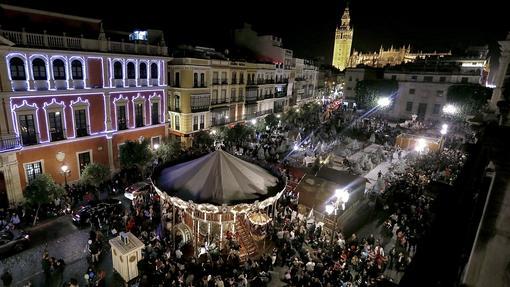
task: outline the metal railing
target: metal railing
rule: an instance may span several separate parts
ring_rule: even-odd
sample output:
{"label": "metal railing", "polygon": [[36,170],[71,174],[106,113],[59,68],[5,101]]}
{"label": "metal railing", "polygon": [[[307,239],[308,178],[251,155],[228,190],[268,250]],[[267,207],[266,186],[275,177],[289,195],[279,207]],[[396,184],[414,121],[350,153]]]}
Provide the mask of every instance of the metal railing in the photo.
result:
{"label": "metal railing", "polygon": [[226,104],[230,102],[226,99],[212,99],[211,101],[211,105],[213,105]]}
{"label": "metal railing", "polygon": [[5,151],[19,148],[23,145],[22,144],[21,138],[16,136],[17,137],[6,138],[0,139],[0,151]]}
{"label": "metal railing", "polygon": [[206,105],[202,106],[193,106],[192,105],[191,110],[193,113],[196,112],[208,111],[209,109],[209,105],[205,106]]}
{"label": "metal railing", "polygon": [[45,30],[43,34],[37,33],[31,33],[25,32],[23,27],[22,31],[0,30],[0,35],[5,38],[18,45],[36,47],[40,47],[62,49],[91,50],[94,51],[115,52],[128,53],[136,53],[154,55],[168,55],[168,49],[164,46],[158,46],[139,43],[130,43],[111,41],[108,39],[103,40],[93,39],[88,39],[81,37],[70,37],[63,33],[63,35],[48,35]]}
{"label": "metal railing", "polygon": [[76,128],[76,137],[82,137],[90,135],[88,133],[88,127],[82,127],[80,128]]}

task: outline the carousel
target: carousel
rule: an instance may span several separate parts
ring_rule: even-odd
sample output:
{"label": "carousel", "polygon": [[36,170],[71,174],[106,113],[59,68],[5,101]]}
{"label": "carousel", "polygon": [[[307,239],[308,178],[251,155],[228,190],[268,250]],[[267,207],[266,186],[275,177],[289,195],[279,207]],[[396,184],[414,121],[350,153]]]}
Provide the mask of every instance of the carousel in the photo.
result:
{"label": "carousel", "polygon": [[153,175],[153,186],[163,201],[167,202],[172,206],[174,223],[173,232],[181,236],[181,245],[185,244],[193,246],[194,252],[199,255],[215,250],[229,249],[237,250],[239,257],[248,256],[257,253],[257,242],[265,239],[267,226],[274,218],[277,202],[285,188],[285,181],[280,175],[274,174],[255,164],[243,160],[222,150],[217,150],[198,158],[182,163],[166,167],[162,167]]}

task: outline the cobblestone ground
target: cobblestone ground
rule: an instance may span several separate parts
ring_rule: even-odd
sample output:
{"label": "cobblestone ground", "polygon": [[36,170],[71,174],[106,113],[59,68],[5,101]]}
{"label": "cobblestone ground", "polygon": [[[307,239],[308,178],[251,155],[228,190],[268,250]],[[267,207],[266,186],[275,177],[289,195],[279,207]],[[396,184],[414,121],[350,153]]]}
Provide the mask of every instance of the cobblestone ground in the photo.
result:
{"label": "cobblestone ground", "polygon": [[[7,268],[14,278],[14,284],[11,286],[22,286],[30,281],[36,287],[43,286],[47,287],[56,286],[60,287],[63,283],[71,278],[76,278],[79,282],[81,286],[85,286],[85,281],[83,278],[83,274],[88,267],[87,254],[84,250],[88,239],[89,228],[79,229],[73,225],[69,216],[65,216],[44,222],[32,229],[28,229],[32,235],[32,240],[31,245],[28,249],[1,260],[0,269],[0,275]],[[52,276],[47,281],[42,270],[41,261],[42,255],[45,249],[49,250],[49,254],[57,259],[62,258],[66,263],[66,267],[62,277]],[[109,276],[108,281],[113,283],[107,286],[120,286],[113,277],[111,258],[109,251],[103,255],[98,268],[105,270]]]}

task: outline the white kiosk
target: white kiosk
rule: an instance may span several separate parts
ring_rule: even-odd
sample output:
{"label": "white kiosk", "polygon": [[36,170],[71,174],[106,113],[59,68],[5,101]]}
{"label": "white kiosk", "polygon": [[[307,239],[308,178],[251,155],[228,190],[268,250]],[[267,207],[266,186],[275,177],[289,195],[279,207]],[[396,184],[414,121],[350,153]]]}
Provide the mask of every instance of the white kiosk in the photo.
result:
{"label": "white kiosk", "polygon": [[138,276],[138,268],[137,264],[142,258],[142,249],[146,246],[138,238],[131,233],[120,232],[120,235],[108,241],[111,247],[113,267],[116,272],[118,272],[125,281],[128,282]]}

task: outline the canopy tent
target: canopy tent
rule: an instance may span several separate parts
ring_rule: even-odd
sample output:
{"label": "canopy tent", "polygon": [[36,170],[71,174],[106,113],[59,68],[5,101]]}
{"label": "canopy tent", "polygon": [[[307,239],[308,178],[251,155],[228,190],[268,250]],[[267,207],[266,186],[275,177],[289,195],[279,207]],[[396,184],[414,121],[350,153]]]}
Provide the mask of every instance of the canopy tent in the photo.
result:
{"label": "canopy tent", "polygon": [[[383,162],[378,165],[364,176],[365,179],[367,179],[367,183],[366,187],[367,191],[371,191],[374,186],[376,185],[378,179],[378,175],[380,171],[382,175],[385,175],[388,171],[391,166],[391,162],[387,161],[386,161],[384,162]],[[376,191],[380,191],[382,190],[378,190]]]}
{"label": "canopy tent", "polygon": [[184,200],[191,200],[197,203],[229,204],[252,200],[257,200],[270,195],[272,187],[276,187],[278,183],[278,178],[272,175],[264,169],[254,164],[242,160],[228,153],[221,150],[217,150],[197,159],[166,168],[162,171],[158,180],[158,186],[169,194],[174,195]]}

